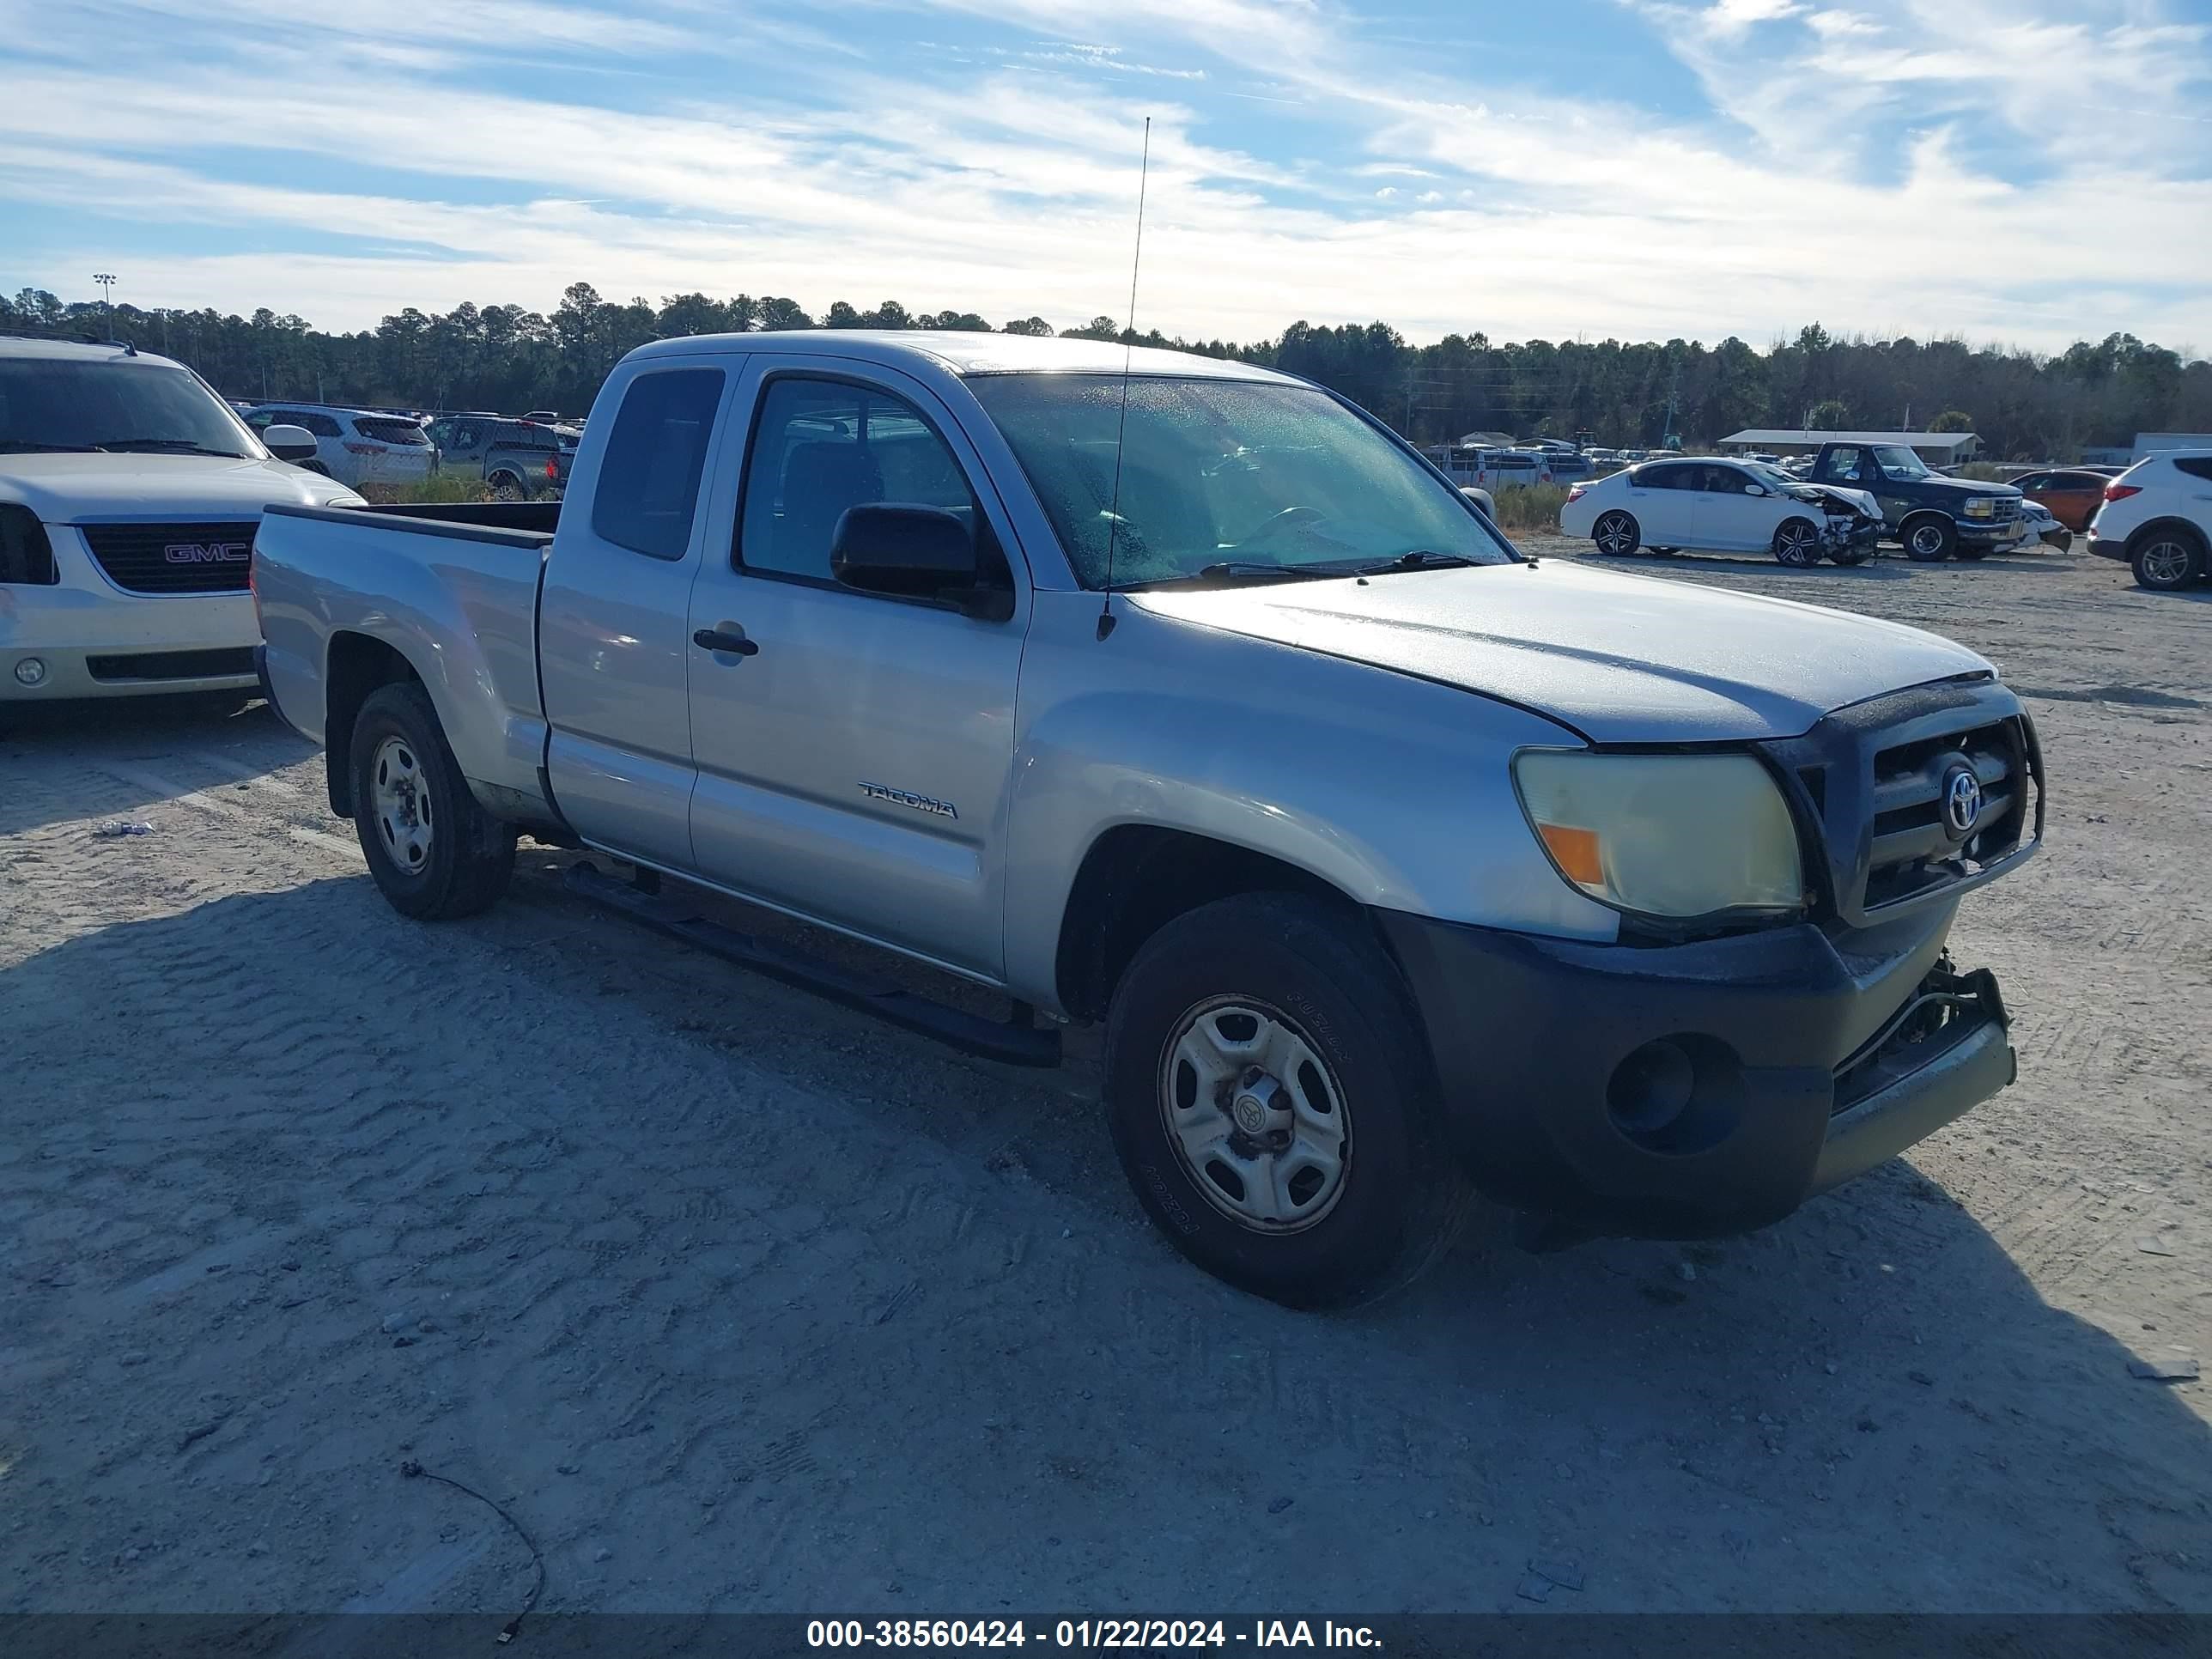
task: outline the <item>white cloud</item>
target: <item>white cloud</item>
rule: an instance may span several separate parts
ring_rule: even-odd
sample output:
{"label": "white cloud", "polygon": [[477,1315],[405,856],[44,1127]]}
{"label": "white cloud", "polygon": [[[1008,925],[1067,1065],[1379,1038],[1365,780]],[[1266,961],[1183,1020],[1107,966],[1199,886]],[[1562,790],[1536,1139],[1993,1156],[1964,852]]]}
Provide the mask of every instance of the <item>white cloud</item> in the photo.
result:
{"label": "white cloud", "polygon": [[[41,26],[40,55],[3,58],[10,94],[0,106],[0,198],[56,214],[85,207],[204,246],[210,226],[283,254],[162,252],[125,279],[141,303],[292,308],[325,325],[362,326],[397,307],[515,300],[545,309],[579,277],[610,294],[787,292],[818,312],[835,297],[1084,321],[1124,293],[1141,113],[1154,116],[1142,321],[1194,335],[1255,338],[1293,320],[1392,320],[1417,338],[1480,327],[1496,337],[1739,335],[1758,343],[1804,322],[2056,343],[2118,328],[2171,341],[2212,340],[2212,221],[2202,175],[2206,32],[2136,0],[2081,21],[2037,15],[2032,0],[1865,0],[1849,13],[1772,0],[1634,8],[1701,80],[1711,108],[1678,113],[1517,87],[1443,54],[1382,49],[1334,10],[1247,0],[1127,0],[1108,15],[1070,0],[963,0],[941,9],[1029,24],[985,46],[873,45],[897,6],[744,13],[665,1],[629,17],[576,1],[545,10],[538,43],[568,67],[535,82],[506,61],[517,0],[465,0],[395,53],[281,0],[208,0],[202,23],[166,22],[162,50],[134,50],[128,32],[155,16],[131,0],[83,0]],[[34,267],[0,249],[0,283],[76,288],[66,273],[120,264],[99,220],[42,235]],[[1249,132],[1232,99],[1294,106]],[[713,75],[671,77],[672,54],[714,63]],[[2124,135],[2090,101],[2136,111]],[[0,34],[29,14],[0,0]]]}

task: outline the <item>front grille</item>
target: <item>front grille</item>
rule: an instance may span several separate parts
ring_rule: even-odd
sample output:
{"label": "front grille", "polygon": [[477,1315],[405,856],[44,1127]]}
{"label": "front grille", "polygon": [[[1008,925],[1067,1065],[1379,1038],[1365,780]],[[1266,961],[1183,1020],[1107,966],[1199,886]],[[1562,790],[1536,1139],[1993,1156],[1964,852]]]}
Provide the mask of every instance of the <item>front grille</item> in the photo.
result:
{"label": "front grille", "polygon": [[[2028,818],[2028,744],[2021,717],[2012,718],[1878,750],[1874,757],[1873,832],[1863,906],[1869,912],[1912,898],[1976,872],[2019,846]],[[1961,839],[1947,821],[1947,786],[1970,770],[1979,789],[1980,806],[1971,833]]]}
{"label": "front grille", "polygon": [[244,592],[248,586],[251,548],[258,526],[253,520],[154,524],[88,524],[77,526],[105,574],[118,586],[136,593],[162,595]]}
{"label": "front grille", "polygon": [[[1992,677],[1978,673],[1887,694],[1835,710],[1801,736],[1759,745],[1790,793],[1807,842],[1807,871],[1815,913],[1857,928],[1901,906],[1936,902],[1979,883],[2032,850],[2040,838],[2045,805],[2045,775],[2033,726],[2015,695]],[[1979,810],[1964,835],[1948,834],[1944,811],[1948,788],[1970,773],[1980,795]]]}
{"label": "front grille", "polygon": [[107,683],[175,680],[251,676],[255,672],[251,647],[187,651],[88,656],[87,671],[93,679]]}

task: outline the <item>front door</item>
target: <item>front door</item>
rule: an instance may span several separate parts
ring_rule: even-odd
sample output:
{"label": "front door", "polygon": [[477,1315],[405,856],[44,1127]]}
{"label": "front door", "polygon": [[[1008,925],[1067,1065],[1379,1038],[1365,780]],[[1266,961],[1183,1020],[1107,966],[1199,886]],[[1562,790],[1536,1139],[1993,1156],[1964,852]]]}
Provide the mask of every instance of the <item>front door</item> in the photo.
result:
{"label": "front door", "polygon": [[693,635],[741,642],[741,649],[695,644],[691,664],[692,742],[699,775],[692,810],[692,843],[702,875],[769,903],[996,981],[1004,972],[1002,859],[1013,744],[1015,696],[1028,611],[1025,580],[1003,572],[1016,597],[1011,621],[978,619],[933,603],[858,592],[835,581],[829,562],[833,532],[845,509],[868,501],[946,507],[975,521],[988,547],[1013,546],[1004,516],[957,422],[924,386],[895,373],[794,356],[768,362],[756,408],[733,549],[714,550],[693,587],[690,620]]}

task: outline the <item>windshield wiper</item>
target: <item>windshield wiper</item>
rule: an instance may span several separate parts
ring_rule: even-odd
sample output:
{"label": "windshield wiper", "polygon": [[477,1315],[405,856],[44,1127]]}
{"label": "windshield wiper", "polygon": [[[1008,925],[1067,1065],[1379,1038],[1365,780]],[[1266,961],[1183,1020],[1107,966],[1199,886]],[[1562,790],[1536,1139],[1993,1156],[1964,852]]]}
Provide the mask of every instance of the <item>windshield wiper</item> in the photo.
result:
{"label": "windshield wiper", "polygon": [[1255,561],[1218,561],[1206,565],[1194,573],[1124,584],[1126,588],[1139,589],[1172,585],[1205,584],[1228,584],[1309,580],[1341,576],[1347,573],[1335,567],[1313,564],[1285,565]]}
{"label": "windshield wiper", "polygon": [[95,447],[112,452],[154,449],[233,459],[246,459],[237,453],[205,447],[194,441],[174,438],[145,436],[105,439]]}
{"label": "windshield wiper", "polygon": [[1454,568],[1472,567],[1482,562],[1463,556],[1437,552],[1427,550],[1415,550],[1386,559],[1334,566],[1330,568],[1335,574],[1369,575],[1403,571]]}
{"label": "windshield wiper", "polygon": [[76,444],[58,444],[13,440],[0,440],[0,453],[99,453],[96,446]]}

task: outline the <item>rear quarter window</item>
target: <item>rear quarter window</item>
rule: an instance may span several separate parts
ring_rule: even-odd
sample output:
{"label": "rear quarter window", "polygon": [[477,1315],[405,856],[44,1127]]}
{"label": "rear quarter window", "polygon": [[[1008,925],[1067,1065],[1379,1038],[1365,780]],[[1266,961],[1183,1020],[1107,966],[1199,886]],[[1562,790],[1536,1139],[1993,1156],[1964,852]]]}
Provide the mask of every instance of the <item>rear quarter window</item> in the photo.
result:
{"label": "rear quarter window", "polygon": [[356,427],[362,436],[379,441],[406,447],[428,447],[429,440],[422,428],[416,422],[396,417],[365,417],[356,420]]}
{"label": "rear quarter window", "polygon": [[626,391],[601,459],[592,510],[592,531],[603,539],[647,556],[672,561],[683,558],[688,548],[707,452],[726,379],[721,369],[686,368],[639,375]]}

